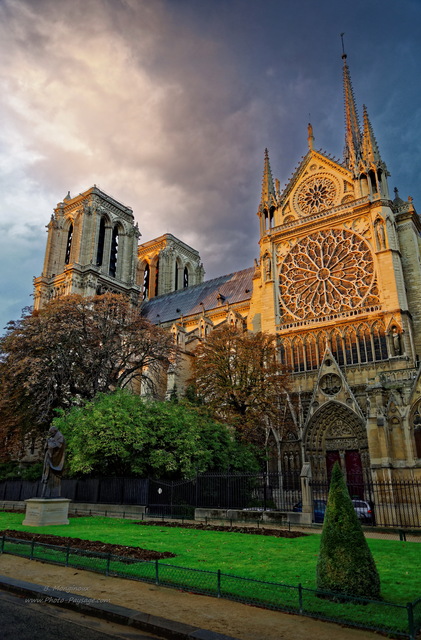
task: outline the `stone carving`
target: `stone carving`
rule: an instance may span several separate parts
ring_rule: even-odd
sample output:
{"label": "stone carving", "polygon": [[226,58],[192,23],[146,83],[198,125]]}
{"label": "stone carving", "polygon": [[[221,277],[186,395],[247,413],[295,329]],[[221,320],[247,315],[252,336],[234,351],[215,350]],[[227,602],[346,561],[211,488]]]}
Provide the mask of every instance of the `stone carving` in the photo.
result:
{"label": "stone carving", "polygon": [[265,281],[271,280],[272,276],[272,263],[269,254],[266,254],[264,257]]}
{"label": "stone carving", "polygon": [[396,326],[392,326],[392,338],[393,348],[394,354],[395,356],[402,355],[401,338]]}
{"label": "stone carving", "polygon": [[349,450],[354,450],[358,449],[359,443],[357,438],[343,438],[339,439],[326,440],[326,450],[335,451],[340,450],[344,451]]}
{"label": "stone carving", "polygon": [[331,438],[335,438],[354,437],[353,429],[347,424],[342,422],[336,422],[330,427],[328,432],[327,437]]}
{"label": "stone carving", "polygon": [[291,248],[291,244],[288,242],[281,242],[281,243],[277,245],[277,250],[276,248],[278,258],[278,262],[280,262],[288,252]]}
{"label": "stone carving", "polygon": [[64,437],[56,427],[52,426],[49,430],[45,445],[45,450],[44,465],[42,479],[43,486],[41,498],[56,498],[60,497],[61,487],[61,479],[65,456],[65,441]]}
{"label": "stone carving", "polygon": [[302,185],[297,192],[295,200],[297,206],[301,213],[308,215],[314,214],[334,206],[337,198],[337,188],[334,182],[329,177],[322,175],[317,175],[306,180]]}
{"label": "stone carving", "polygon": [[386,242],[385,231],[383,222],[379,219],[377,219],[375,223],[375,234],[377,250],[382,250],[386,248]]}
{"label": "stone carving", "polygon": [[340,391],[342,384],[340,377],[336,374],[332,373],[331,375],[330,373],[323,376],[320,381],[320,387],[323,393],[330,396],[336,395]]}
{"label": "stone carving", "polygon": [[344,224],[344,227],[359,234],[359,235],[368,236],[370,235],[369,230],[369,220],[365,217],[360,217],[350,222]]}
{"label": "stone carving", "polygon": [[[284,260],[280,272],[280,302],[292,316],[299,319],[328,315],[335,312],[342,312],[357,308],[363,304],[371,293],[374,299],[375,272],[371,252],[365,240],[346,230],[330,229],[315,233],[299,241],[290,251]],[[373,299],[370,304],[376,303]]]}

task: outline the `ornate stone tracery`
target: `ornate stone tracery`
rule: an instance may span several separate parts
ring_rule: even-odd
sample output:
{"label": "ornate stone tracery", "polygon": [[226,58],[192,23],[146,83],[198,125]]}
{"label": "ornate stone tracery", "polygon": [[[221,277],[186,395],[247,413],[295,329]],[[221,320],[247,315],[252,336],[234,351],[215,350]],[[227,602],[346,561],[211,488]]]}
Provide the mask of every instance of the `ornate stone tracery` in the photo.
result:
{"label": "ornate stone tracery", "polygon": [[305,439],[305,447],[315,472],[325,472],[325,452],[332,451],[345,452],[353,449],[360,453],[363,468],[369,465],[368,452],[368,445],[365,427],[357,414],[343,404],[335,402],[329,402],[321,407],[313,416],[306,430]]}
{"label": "ornate stone tracery", "polygon": [[374,294],[375,274],[372,254],[364,239],[345,229],[330,229],[320,231],[300,240],[290,251],[284,260],[280,270],[280,302],[293,317],[299,319],[328,315],[333,312],[347,311],[360,306],[370,297],[370,304],[378,303],[378,297]]}
{"label": "ornate stone tracery", "polygon": [[319,174],[308,179],[303,183],[296,193],[295,202],[296,206],[301,213],[305,215],[310,215],[329,208],[335,205],[337,199],[338,193],[337,187],[332,179],[322,174]]}

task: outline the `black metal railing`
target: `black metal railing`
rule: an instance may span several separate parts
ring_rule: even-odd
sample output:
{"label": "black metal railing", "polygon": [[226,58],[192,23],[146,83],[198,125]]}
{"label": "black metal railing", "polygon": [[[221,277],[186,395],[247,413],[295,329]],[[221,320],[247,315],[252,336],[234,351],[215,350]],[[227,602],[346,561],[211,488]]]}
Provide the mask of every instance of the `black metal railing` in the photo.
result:
{"label": "black metal railing", "polygon": [[[197,474],[194,478],[179,480],[163,480],[139,478],[96,478],[74,479],[64,478],[62,482],[62,496],[70,499],[75,503],[137,505],[147,507],[148,513],[163,516],[193,517],[195,508],[267,511],[273,509],[287,513],[299,510],[302,502],[300,474],[236,473],[213,473]],[[368,503],[369,517],[362,519],[365,524],[382,527],[407,528],[421,528],[421,481],[412,480],[374,481],[367,475],[348,476],[347,480],[351,499]],[[16,479],[0,481],[0,502],[17,502],[41,495],[42,483]],[[310,486],[314,505],[321,505],[327,500],[329,485],[327,477],[311,479]]]}

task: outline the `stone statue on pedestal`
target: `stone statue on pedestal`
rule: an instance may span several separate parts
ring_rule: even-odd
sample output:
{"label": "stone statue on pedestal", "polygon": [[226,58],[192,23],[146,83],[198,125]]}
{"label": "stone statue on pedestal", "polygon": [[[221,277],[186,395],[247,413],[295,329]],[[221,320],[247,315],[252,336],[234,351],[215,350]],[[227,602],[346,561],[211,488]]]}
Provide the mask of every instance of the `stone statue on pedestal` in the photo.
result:
{"label": "stone statue on pedestal", "polygon": [[49,430],[45,445],[45,450],[44,465],[42,479],[43,486],[41,498],[59,498],[61,491],[61,478],[64,464],[65,454],[65,440],[63,435],[56,427],[52,426]]}

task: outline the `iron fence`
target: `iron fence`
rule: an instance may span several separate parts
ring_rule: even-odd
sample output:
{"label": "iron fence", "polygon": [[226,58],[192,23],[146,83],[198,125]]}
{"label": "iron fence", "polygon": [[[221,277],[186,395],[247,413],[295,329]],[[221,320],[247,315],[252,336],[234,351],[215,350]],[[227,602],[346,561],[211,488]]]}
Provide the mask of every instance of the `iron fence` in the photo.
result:
{"label": "iron fence", "polygon": [[236,474],[208,473],[198,475],[191,479],[177,481],[149,480],[148,511],[157,515],[191,515],[195,508],[226,509],[257,509],[262,510],[275,509],[287,511],[292,509],[301,499],[301,485],[299,476],[283,474]]}
{"label": "iron fence", "polygon": [[[106,575],[153,583],[168,587],[186,589],[191,592],[233,600],[269,609],[289,612],[365,629],[379,631],[393,637],[407,638],[414,640],[421,627],[421,599],[405,605],[354,597],[302,587],[301,583],[296,585],[262,581],[223,573],[219,570],[215,571],[193,569],[157,561],[145,561],[123,556],[88,551],[68,546],[51,545],[4,536],[0,540],[0,552],[46,562],[102,573]],[[49,589],[49,601],[54,598],[54,590]]]}
{"label": "iron fence", "polygon": [[[62,479],[62,496],[71,499],[74,503],[144,505],[148,513],[159,516],[193,518],[195,508],[267,511],[272,509],[286,513],[300,510],[302,501],[300,474],[236,473],[204,473],[189,479],[177,480],[163,480],[139,478],[112,478]],[[373,481],[370,476],[348,476],[348,487],[352,499],[367,502],[367,517],[362,518],[364,524],[381,527],[408,529],[421,527],[421,482],[413,480],[397,481]],[[41,482],[31,482],[17,479],[0,481],[0,501],[17,502],[41,495]],[[313,478],[310,484],[313,498],[315,522],[323,520],[322,510],[328,495],[329,483],[327,477]]]}
{"label": "iron fence", "polygon": [[[348,478],[348,490],[356,508],[359,512],[363,524],[380,527],[408,529],[407,528],[421,528],[421,482],[413,481],[373,481],[360,475]],[[314,500],[327,500],[329,485],[327,478],[316,479],[311,480],[311,486]]]}

